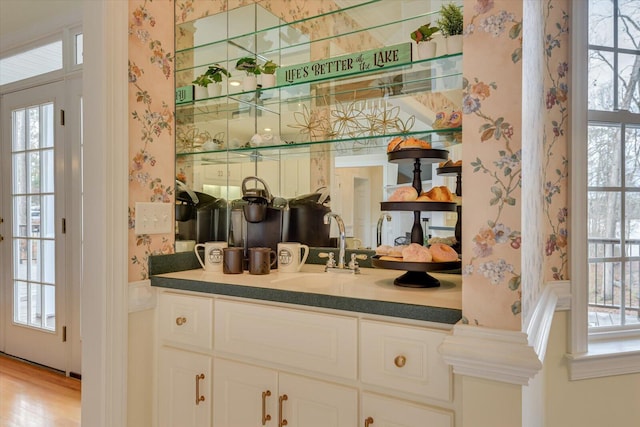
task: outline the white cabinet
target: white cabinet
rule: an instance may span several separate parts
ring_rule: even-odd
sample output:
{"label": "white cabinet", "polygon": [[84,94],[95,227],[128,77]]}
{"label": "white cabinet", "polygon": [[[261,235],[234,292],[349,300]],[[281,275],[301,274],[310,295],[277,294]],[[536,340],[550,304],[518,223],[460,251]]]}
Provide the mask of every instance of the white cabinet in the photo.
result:
{"label": "white cabinet", "polygon": [[216,358],[214,377],[214,427],[244,427],[263,426],[345,427],[357,425],[358,393],[356,389],[274,370]]}
{"label": "white cabinet", "polygon": [[438,347],[446,336],[444,332],[409,326],[375,321],[361,320],[360,328],[361,380],[366,383],[413,394],[447,401],[451,399],[451,389],[452,375],[449,368],[438,352]]}
{"label": "white cabinet", "polygon": [[158,427],[181,427],[188,426],[193,427],[211,427],[212,387],[212,377],[211,356],[190,352],[162,346],[159,351],[158,376]]}
{"label": "white cabinet", "polygon": [[317,313],[301,310],[232,301],[217,300],[215,310],[215,346],[216,350],[261,361],[312,371],[317,373],[349,379],[357,379],[357,361],[358,325],[357,318]]}
{"label": "white cabinet", "polygon": [[158,307],[158,334],[159,338],[157,420],[160,427],[187,426],[230,427],[286,426],[293,427],[418,427],[454,427],[457,403],[453,391],[453,376],[449,367],[444,363],[437,350],[447,332],[413,324],[369,319],[357,313],[329,311],[264,303],[257,301],[161,290]]}
{"label": "white cabinet", "polygon": [[452,413],[423,405],[419,405],[396,399],[381,396],[370,393],[363,393],[362,398],[361,425],[369,427],[452,427],[454,421]]}

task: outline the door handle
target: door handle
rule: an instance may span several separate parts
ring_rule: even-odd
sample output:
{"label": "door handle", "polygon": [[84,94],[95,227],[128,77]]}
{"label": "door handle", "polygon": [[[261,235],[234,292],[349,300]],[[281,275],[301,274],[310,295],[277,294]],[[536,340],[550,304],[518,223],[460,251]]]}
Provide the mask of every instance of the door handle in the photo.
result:
{"label": "door handle", "polygon": [[283,402],[288,400],[288,396],[285,394],[279,397],[279,418],[278,427],[288,426],[288,421],[285,419],[283,419]]}
{"label": "door handle", "polygon": [[200,380],[201,380],[205,379],[205,375],[202,373],[200,374],[195,376],[195,384],[196,398],[195,400],[197,405],[201,404],[199,403],[205,401],[205,396],[201,395],[200,394]]}
{"label": "door handle", "polygon": [[271,394],[270,390],[265,390],[267,391],[262,392],[262,425],[265,426],[267,421],[271,421],[271,415],[267,414],[266,413],[266,398],[270,396],[271,396]]}
{"label": "door handle", "polygon": [[370,425],[374,424],[374,419],[371,417],[367,417],[365,420],[364,426],[367,427],[371,426]]}

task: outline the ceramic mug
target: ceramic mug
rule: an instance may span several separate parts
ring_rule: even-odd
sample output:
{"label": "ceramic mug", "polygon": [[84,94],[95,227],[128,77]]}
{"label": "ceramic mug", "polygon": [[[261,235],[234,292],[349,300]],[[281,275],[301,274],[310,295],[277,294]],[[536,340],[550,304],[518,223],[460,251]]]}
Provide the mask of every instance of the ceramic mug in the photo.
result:
{"label": "ceramic mug", "polygon": [[[207,242],[203,244],[195,244],[194,251],[198,260],[205,271],[210,272],[222,272],[223,248],[226,248],[228,245],[226,241],[216,241],[212,242]],[[200,248],[204,248],[204,261],[200,256],[198,249]]]}
{"label": "ceramic mug", "polygon": [[244,248],[239,247],[231,247],[227,248],[223,248],[223,274],[239,274],[243,273]]}
{"label": "ceramic mug", "polygon": [[345,244],[346,248],[353,249],[357,249],[361,247],[363,242],[359,239],[354,237],[346,237],[345,240]]}
{"label": "ceramic mug", "polygon": [[271,267],[275,266],[277,259],[275,251],[267,247],[256,247],[252,248],[249,248],[249,274],[260,275],[269,274]]}
{"label": "ceramic mug", "polygon": [[[304,264],[309,254],[309,246],[307,245],[295,242],[282,242],[277,244],[278,264],[278,272],[298,272]],[[303,253],[301,257],[301,248]]]}

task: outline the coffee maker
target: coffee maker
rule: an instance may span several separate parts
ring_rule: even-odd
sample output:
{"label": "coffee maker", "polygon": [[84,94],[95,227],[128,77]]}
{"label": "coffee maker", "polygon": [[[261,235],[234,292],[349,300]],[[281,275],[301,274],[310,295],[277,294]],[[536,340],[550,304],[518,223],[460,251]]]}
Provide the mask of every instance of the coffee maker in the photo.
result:
{"label": "coffee maker", "polygon": [[[287,200],[279,197],[273,197],[266,182],[260,178],[253,176],[249,176],[242,181],[242,199],[233,201],[231,205],[231,221],[229,245],[244,247],[246,254],[249,247],[268,247],[276,251],[279,242],[288,240],[288,211]],[[256,182],[254,188],[248,188],[247,184],[252,181]],[[258,183],[262,184],[263,189],[258,187]]]}
{"label": "coffee maker", "polygon": [[214,197],[205,193],[195,192],[187,188],[184,184],[180,183],[177,187],[175,214],[178,225],[178,231],[176,236],[176,240],[194,240],[198,243],[204,243],[210,241],[227,241],[227,220],[228,212],[227,203],[225,199]]}

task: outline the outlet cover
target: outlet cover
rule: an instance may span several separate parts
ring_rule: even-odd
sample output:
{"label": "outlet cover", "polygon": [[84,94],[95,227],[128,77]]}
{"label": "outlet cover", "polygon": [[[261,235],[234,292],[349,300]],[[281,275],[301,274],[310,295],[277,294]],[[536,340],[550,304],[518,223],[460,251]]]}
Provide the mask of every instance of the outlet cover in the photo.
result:
{"label": "outlet cover", "polygon": [[174,230],[173,223],[173,213],[172,209],[175,205],[168,203],[136,202],[135,225],[135,234],[169,234]]}

